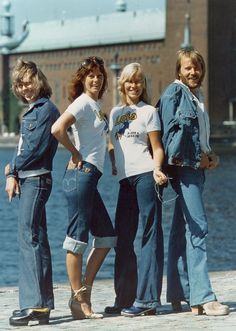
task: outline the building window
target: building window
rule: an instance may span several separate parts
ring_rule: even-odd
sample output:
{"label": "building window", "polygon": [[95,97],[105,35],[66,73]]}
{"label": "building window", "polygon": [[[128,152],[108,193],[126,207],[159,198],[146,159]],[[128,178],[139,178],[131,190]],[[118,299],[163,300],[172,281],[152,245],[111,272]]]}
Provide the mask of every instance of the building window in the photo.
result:
{"label": "building window", "polygon": [[235,98],[231,98],[229,101],[229,115],[228,119],[223,122],[224,125],[230,125],[228,126],[235,125],[236,125],[236,96]]}

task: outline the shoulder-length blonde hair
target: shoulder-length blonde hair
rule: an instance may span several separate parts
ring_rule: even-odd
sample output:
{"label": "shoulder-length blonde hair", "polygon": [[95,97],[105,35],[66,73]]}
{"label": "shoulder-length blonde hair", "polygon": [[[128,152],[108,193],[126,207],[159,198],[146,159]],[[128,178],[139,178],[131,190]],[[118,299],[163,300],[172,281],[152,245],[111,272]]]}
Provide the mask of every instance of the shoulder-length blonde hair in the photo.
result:
{"label": "shoulder-length blonde hair", "polygon": [[130,81],[138,74],[141,78],[143,82],[143,90],[141,95],[139,99],[139,101],[144,101],[145,103],[149,103],[149,99],[147,91],[147,87],[146,78],[143,70],[141,65],[138,63],[130,63],[124,67],[118,80],[118,89],[120,96],[122,105],[123,104],[127,104],[127,99],[124,86],[125,82]]}
{"label": "shoulder-length blonde hair", "polygon": [[43,97],[50,98],[52,94],[52,90],[45,75],[43,73],[37,66],[34,62],[30,61],[25,61],[21,58],[19,58],[16,63],[13,69],[12,74],[12,90],[15,96],[25,103],[29,103],[21,94],[19,90],[19,86],[23,81],[26,77],[30,81],[34,90],[34,100]]}
{"label": "shoulder-length blonde hair", "polygon": [[74,75],[73,75],[70,83],[69,84],[69,95],[68,99],[72,102],[79,96],[84,92],[84,87],[83,82],[86,76],[90,73],[93,68],[98,68],[103,75],[104,79],[102,87],[98,95],[98,99],[101,99],[107,87],[107,75],[106,71],[104,67],[104,62],[102,58],[94,56],[89,57],[84,59]]}
{"label": "shoulder-length blonde hair", "polygon": [[199,83],[201,84],[205,76],[206,69],[205,62],[203,57],[198,51],[193,48],[183,48],[178,51],[177,54],[176,68],[175,75],[176,79],[179,79],[179,74],[181,66],[181,61],[183,57],[189,57],[194,65],[200,65],[200,66],[202,70],[202,75]]}

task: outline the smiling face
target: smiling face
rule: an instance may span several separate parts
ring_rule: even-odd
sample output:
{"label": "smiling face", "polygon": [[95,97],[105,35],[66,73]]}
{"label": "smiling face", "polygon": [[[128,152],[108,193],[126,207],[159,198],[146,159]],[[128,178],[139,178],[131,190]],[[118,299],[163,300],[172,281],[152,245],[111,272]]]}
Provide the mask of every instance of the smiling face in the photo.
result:
{"label": "smiling face", "polygon": [[138,73],[124,83],[124,91],[126,96],[126,100],[127,104],[136,104],[138,103],[143,92],[144,86],[144,80],[141,74]]}
{"label": "smiling face", "polygon": [[187,86],[189,87],[189,88],[193,93],[196,88],[200,87],[202,81],[203,71],[201,66],[200,63],[193,63],[193,62],[191,58],[187,56],[183,56],[180,63],[179,76],[179,80]]}
{"label": "smiling face", "polygon": [[98,67],[93,67],[86,77],[85,77],[83,81],[84,93],[85,93],[95,100],[97,101],[98,100],[99,92],[101,91],[103,84],[104,80],[104,76],[102,72],[100,71]]}
{"label": "smiling face", "polygon": [[32,78],[27,75],[22,78],[22,79],[17,85],[18,92],[28,103],[32,103],[33,102],[37,99],[36,94],[35,87],[33,83]]}

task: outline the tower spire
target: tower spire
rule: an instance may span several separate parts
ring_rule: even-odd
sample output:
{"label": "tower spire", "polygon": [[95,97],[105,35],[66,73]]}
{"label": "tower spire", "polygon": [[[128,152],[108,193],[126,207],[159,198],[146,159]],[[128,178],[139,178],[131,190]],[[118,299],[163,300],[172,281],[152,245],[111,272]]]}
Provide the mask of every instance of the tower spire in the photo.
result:
{"label": "tower spire", "polygon": [[191,18],[189,14],[187,12],[185,15],[185,19],[184,36],[184,40],[182,44],[181,43],[181,48],[188,48],[192,47],[191,40],[191,28],[190,24]]}

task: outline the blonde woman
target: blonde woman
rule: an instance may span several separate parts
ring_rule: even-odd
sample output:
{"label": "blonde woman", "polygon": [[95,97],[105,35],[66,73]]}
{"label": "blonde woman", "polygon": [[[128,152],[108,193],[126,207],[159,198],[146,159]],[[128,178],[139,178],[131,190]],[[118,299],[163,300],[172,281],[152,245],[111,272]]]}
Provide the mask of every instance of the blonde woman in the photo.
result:
{"label": "blonde woman", "polygon": [[[115,305],[111,307],[106,307],[105,312],[110,314],[119,313],[123,315],[132,317],[147,314],[155,314],[156,308],[160,303],[160,298],[162,286],[163,264],[163,236],[161,222],[161,204],[157,197],[155,186],[164,184],[167,179],[162,170],[164,155],[161,142],[160,123],[157,110],[148,103],[145,73],[139,63],[131,63],[124,67],[118,82],[121,101],[121,105],[113,108],[110,115],[110,121],[111,139],[110,152],[112,163],[113,174],[117,173],[120,183],[119,197],[116,210],[115,229],[118,237],[115,261],[115,290],[116,294]],[[134,249],[134,242],[137,232],[139,221],[142,227],[140,262],[137,269],[137,261]],[[150,139],[153,157],[150,153],[148,143]]]}

